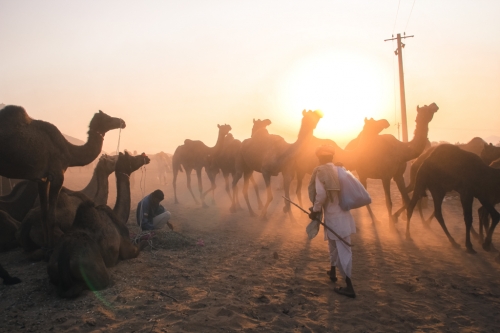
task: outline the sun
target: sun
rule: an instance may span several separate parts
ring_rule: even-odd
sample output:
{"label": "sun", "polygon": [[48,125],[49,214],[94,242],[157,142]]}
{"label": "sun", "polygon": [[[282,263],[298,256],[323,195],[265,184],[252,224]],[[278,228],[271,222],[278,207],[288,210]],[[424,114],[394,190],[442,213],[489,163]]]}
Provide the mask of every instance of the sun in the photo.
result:
{"label": "sun", "polygon": [[[374,59],[351,52],[341,52],[333,50],[310,56],[296,63],[283,80],[281,98],[283,106],[289,120],[294,122],[300,119],[300,111],[304,109],[319,109],[324,113],[324,117],[319,123],[315,133],[318,137],[351,139],[355,137],[363,127],[365,117],[386,118],[392,96],[392,86],[390,82],[391,77],[384,71],[383,66]],[[290,115],[290,110],[296,110],[297,115]]]}

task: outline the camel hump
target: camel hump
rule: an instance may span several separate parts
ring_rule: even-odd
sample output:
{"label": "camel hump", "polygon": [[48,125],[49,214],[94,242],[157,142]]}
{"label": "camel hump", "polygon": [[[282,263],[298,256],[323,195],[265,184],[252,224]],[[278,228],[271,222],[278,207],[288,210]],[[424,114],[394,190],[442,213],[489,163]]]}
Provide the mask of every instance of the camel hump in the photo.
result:
{"label": "camel hump", "polygon": [[13,105],[9,105],[4,107],[4,108],[0,110],[0,123],[9,126],[14,126],[27,125],[31,123],[33,119],[29,117],[27,113],[23,107]]}

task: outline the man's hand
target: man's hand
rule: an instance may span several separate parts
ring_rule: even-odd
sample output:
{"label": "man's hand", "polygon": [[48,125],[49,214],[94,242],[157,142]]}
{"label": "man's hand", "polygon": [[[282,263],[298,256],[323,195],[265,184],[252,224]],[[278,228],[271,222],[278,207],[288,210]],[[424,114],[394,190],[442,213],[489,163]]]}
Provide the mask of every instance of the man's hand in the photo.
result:
{"label": "man's hand", "polygon": [[317,220],[319,217],[321,213],[322,212],[315,212],[313,211],[313,207],[311,207],[309,208],[310,212],[309,215],[308,215],[311,220]]}

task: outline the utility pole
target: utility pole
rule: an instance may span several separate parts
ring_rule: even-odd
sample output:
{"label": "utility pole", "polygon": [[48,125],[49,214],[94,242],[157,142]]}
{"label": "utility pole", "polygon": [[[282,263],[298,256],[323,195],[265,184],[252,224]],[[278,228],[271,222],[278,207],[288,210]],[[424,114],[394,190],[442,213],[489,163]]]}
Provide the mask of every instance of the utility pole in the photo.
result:
{"label": "utility pole", "polygon": [[397,48],[395,53],[398,57],[399,72],[400,88],[401,115],[402,129],[402,134],[403,142],[408,142],[407,118],[406,115],[406,103],[405,97],[404,78],[403,65],[402,54],[402,50],[405,46],[405,44],[401,42],[401,39],[406,38],[414,37],[413,35],[409,36],[403,36],[402,38],[400,33],[398,33],[396,38],[387,39],[383,41],[397,40]]}

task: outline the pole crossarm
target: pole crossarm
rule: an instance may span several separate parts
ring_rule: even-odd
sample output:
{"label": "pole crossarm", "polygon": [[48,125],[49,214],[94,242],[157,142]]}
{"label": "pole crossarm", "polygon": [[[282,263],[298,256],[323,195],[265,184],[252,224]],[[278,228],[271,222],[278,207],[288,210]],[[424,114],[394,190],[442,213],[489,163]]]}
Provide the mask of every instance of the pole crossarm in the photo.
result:
{"label": "pole crossarm", "polygon": [[[414,37],[414,35],[409,35],[411,36],[406,36],[400,37],[401,39],[406,38]],[[397,37],[389,39],[385,39],[384,41],[397,40]]]}

